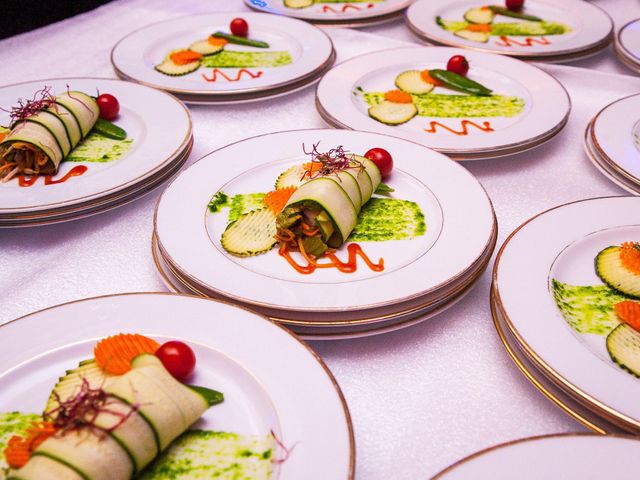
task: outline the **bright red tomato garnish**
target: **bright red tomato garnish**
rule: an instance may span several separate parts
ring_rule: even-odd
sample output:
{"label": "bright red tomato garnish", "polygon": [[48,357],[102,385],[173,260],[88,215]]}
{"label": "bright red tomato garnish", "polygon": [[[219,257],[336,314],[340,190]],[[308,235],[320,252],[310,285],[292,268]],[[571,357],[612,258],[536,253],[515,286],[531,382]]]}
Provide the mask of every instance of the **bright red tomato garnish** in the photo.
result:
{"label": "bright red tomato garnish", "polygon": [[110,94],[105,93],[98,96],[96,100],[100,110],[100,117],[104,119],[109,121],[113,120],[118,116],[120,107],[117,98]]}
{"label": "bright red tomato garnish", "polygon": [[469,69],[469,64],[467,60],[464,56],[460,55],[455,55],[448,60],[447,66],[447,70],[465,77]]}
{"label": "bright red tomato garnish", "polygon": [[195,354],[191,348],[185,343],[178,341],[169,341],[160,346],[155,355],[160,359],[167,370],[173,377],[182,382],[186,381],[194,371],[196,362]]}
{"label": "bright red tomato garnish", "polygon": [[374,162],[379,169],[381,173],[382,178],[387,177],[391,172],[393,168],[393,161],[392,157],[390,153],[384,149],[380,148],[373,148],[366,152],[364,156]]}
{"label": "bright red tomato garnish", "polygon": [[523,9],[522,8],[524,3],[524,0],[505,0],[505,4],[507,9],[514,12],[518,12]]}
{"label": "bright red tomato garnish", "polygon": [[248,23],[244,19],[240,18],[234,18],[230,24],[230,29],[232,34],[236,36],[243,37],[247,37],[249,29]]}

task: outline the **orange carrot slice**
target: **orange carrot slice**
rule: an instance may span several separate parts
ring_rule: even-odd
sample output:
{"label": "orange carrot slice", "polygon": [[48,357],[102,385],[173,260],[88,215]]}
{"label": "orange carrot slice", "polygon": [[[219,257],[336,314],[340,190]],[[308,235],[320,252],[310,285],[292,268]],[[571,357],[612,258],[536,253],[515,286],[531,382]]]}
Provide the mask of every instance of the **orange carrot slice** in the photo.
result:
{"label": "orange carrot slice", "polygon": [[491,32],[491,25],[489,24],[469,24],[465,29],[474,32],[483,32],[487,33]]}
{"label": "orange carrot slice", "polygon": [[35,422],[27,429],[25,437],[15,435],[10,438],[5,449],[4,454],[7,463],[10,467],[15,469],[23,467],[29,460],[33,451],[43,442],[48,438],[54,434],[56,430],[52,423],[48,422]]}
{"label": "orange carrot slice", "polygon": [[201,59],[202,55],[196,52],[189,50],[180,50],[182,51],[175,52],[170,55],[170,58],[173,63],[177,65],[183,65],[188,64]]}
{"label": "orange carrot slice", "polygon": [[153,354],[161,346],[158,342],[138,334],[118,334],[102,340],[94,347],[94,355],[97,363],[103,371],[110,374],[119,375],[126,373],[131,369],[131,361],[137,356],[144,353],[149,353]]}
{"label": "orange carrot slice", "polygon": [[392,90],[385,93],[384,96],[385,100],[395,103],[412,103],[413,99],[411,95],[405,92],[398,90]]}
{"label": "orange carrot slice", "polygon": [[621,245],[620,256],[621,261],[624,267],[630,271],[636,274],[640,275],[640,253],[639,244],[635,242],[626,242]]}
{"label": "orange carrot slice", "polygon": [[208,39],[208,43],[213,46],[224,46],[229,43],[227,39],[210,36]]}
{"label": "orange carrot slice", "polygon": [[442,86],[442,83],[439,81],[430,76],[429,71],[427,70],[423,70],[420,74],[423,81],[430,83],[436,86]]}
{"label": "orange carrot slice", "polygon": [[640,303],[628,300],[617,303],[614,306],[614,310],[615,312],[621,320],[636,330],[640,332]]}
{"label": "orange carrot slice", "polygon": [[268,208],[276,215],[280,214],[284,208],[287,202],[291,196],[298,188],[291,186],[287,187],[268,192],[263,199],[263,204]]}

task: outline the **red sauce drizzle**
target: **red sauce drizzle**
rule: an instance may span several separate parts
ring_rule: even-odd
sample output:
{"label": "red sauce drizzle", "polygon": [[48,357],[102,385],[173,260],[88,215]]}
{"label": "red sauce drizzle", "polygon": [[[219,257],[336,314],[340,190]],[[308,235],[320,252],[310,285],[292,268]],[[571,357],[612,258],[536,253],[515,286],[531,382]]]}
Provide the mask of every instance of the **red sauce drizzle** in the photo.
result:
{"label": "red sauce drizzle", "polygon": [[496,41],[494,45],[507,47],[514,46],[532,47],[534,44],[543,45],[549,45],[552,43],[545,37],[541,37],[537,38],[527,37],[524,42],[522,42],[506,36],[499,36],[500,40]]}
{"label": "red sauce drizzle", "polygon": [[331,6],[327,5],[322,7],[321,13],[334,13],[332,14],[345,13],[350,10],[360,11],[365,8],[367,9],[374,8],[375,4],[370,3],[365,6],[361,6],[349,4],[344,5],[338,10]]}
{"label": "red sauce drizzle", "polygon": [[[51,185],[63,183],[71,178],[83,175],[88,169],[88,167],[83,165],[79,165],[74,167],[62,177],[58,179],[53,180],[53,175],[48,175],[44,176],[44,185]],[[29,177],[22,175],[18,176],[19,187],[29,187],[35,184],[39,177],[40,176],[33,176]]]}
{"label": "red sauce drizzle", "polygon": [[471,126],[476,128],[484,132],[491,132],[495,131],[491,126],[490,122],[484,121],[482,125],[481,125],[469,120],[465,119],[461,121],[461,130],[456,130],[437,121],[430,121],[430,127],[423,130],[428,133],[437,133],[437,126],[447,130],[455,135],[464,136],[468,135],[469,131],[468,127]]}
{"label": "red sauce drizzle", "polygon": [[254,73],[245,68],[238,70],[235,77],[232,77],[223,71],[217,68],[213,68],[211,77],[207,77],[205,74],[201,74],[204,79],[208,82],[216,82],[219,76],[223,79],[229,82],[241,81],[243,74],[247,75],[252,79],[258,78],[262,76],[263,72],[261,69]]}
{"label": "red sauce drizzle", "polygon": [[360,256],[365,263],[372,271],[379,272],[384,270],[384,259],[381,258],[377,263],[373,263],[369,257],[364,252],[359,244],[354,243],[347,245],[348,257],[346,262],[341,261],[334,253],[329,253],[324,256],[330,261],[327,263],[320,263],[310,262],[305,265],[302,265],[296,262],[291,255],[290,251],[283,245],[279,250],[279,254],[286,259],[291,266],[297,271],[302,274],[311,274],[318,268],[335,268],[344,273],[353,273],[357,271],[357,257]]}

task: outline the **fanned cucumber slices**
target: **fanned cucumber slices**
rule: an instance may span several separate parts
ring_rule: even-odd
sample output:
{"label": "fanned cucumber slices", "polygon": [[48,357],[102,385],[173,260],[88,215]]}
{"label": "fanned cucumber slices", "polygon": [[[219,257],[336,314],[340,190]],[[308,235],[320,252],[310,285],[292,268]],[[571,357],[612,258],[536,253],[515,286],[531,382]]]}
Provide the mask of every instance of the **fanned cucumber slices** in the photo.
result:
{"label": "fanned cucumber slices", "polygon": [[606,340],[606,346],[612,360],[621,367],[637,377],[640,377],[640,333],[626,323],[622,323],[609,333]]}
{"label": "fanned cucumber slices", "polygon": [[307,181],[306,179],[302,180],[305,173],[305,168],[301,165],[294,165],[281,174],[276,181],[275,185],[275,189],[281,189],[289,187],[298,187]]}
{"label": "fanned cucumber slices", "polygon": [[189,46],[189,50],[193,51],[200,54],[204,56],[210,56],[219,53],[224,49],[224,45],[212,45],[207,38],[193,43]]}
{"label": "fanned cucumber slices", "polygon": [[276,218],[273,212],[267,208],[262,208],[245,214],[233,222],[228,225],[221,238],[221,243],[224,249],[233,255],[246,257],[260,254],[270,250],[277,242],[275,237],[276,233]]}
{"label": "fanned cucumber slices", "polygon": [[397,103],[384,100],[379,104],[371,106],[368,110],[369,116],[382,123],[389,125],[399,125],[407,122],[417,115],[418,111],[416,106],[412,103]]}
{"label": "fanned cucumber slices", "polygon": [[295,9],[307,8],[313,5],[315,0],[284,0],[284,6],[288,8]]}
{"label": "fanned cucumber slices", "polygon": [[601,251],[597,256],[595,260],[596,273],[604,283],[613,289],[625,294],[636,298],[640,298],[640,275],[634,273],[626,268],[622,263],[620,256],[621,247],[617,246],[610,246]]}
{"label": "fanned cucumber slices", "polygon": [[464,29],[454,32],[454,35],[464,39],[476,42],[483,43],[487,43],[490,37],[490,33],[467,30]]}
{"label": "fanned cucumber slices", "polygon": [[464,15],[464,19],[469,22],[475,24],[491,24],[496,14],[490,8],[486,7],[480,7],[478,8],[472,8],[466,11]]}
{"label": "fanned cucumber slices", "polygon": [[414,94],[427,94],[434,88],[434,84],[424,81],[421,75],[421,72],[417,70],[410,70],[400,73],[395,80],[395,85],[401,90],[407,93]]}
{"label": "fanned cucumber slices", "polygon": [[154,66],[155,70],[167,75],[172,76],[182,76],[191,73],[195,71],[199,68],[201,63],[200,61],[196,61],[181,65],[176,65],[171,59],[167,58],[161,64]]}

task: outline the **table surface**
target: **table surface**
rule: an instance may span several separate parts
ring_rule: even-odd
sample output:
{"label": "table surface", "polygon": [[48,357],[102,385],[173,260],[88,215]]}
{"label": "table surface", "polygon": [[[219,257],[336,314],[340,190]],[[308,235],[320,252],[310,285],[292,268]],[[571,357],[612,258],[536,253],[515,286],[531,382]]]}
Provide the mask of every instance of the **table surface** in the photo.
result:
{"label": "table surface", "polygon": [[[330,366],[343,390],[353,416],[357,446],[357,479],[428,478],[457,459],[494,444],[533,435],[584,430],[532,387],[507,357],[494,329],[489,310],[490,271],[486,271],[469,296],[442,315],[409,329],[366,339],[311,343]],[[5,292],[0,302],[0,323],[45,307],[85,297],[132,291],[166,291],[155,271],[151,255],[152,214],[159,190],[129,205],[92,218],[59,225],[29,229],[0,230],[0,291]],[[574,105],[568,125],[554,140],[532,151],[500,159],[464,163],[486,188],[494,203],[499,223],[499,245],[516,226],[540,211],[569,201],[625,193],[597,172],[582,150],[582,135],[587,122],[603,106],[617,98],[640,91],[640,80],[616,60],[610,48],[596,56],[567,66],[543,66],[567,87]],[[152,22],[186,14],[216,11],[247,11],[240,0],[176,1],[164,0],[120,0],[83,15],[0,42],[1,83],[6,84],[27,80],[66,76],[115,77],[109,62],[110,49],[124,34]],[[274,100],[229,107],[192,107],[195,144],[190,163],[223,145],[265,132],[325,126],[313,107],[315,89],[311,87],[293,95]],[[386,25],[359,29],[328,29],[338,52],[338,61],[362,53],[415,41],[400,19]],[[640,15],[640,3],[630,0],[601,0],[594,3],[609,11],[618,27]]]}

